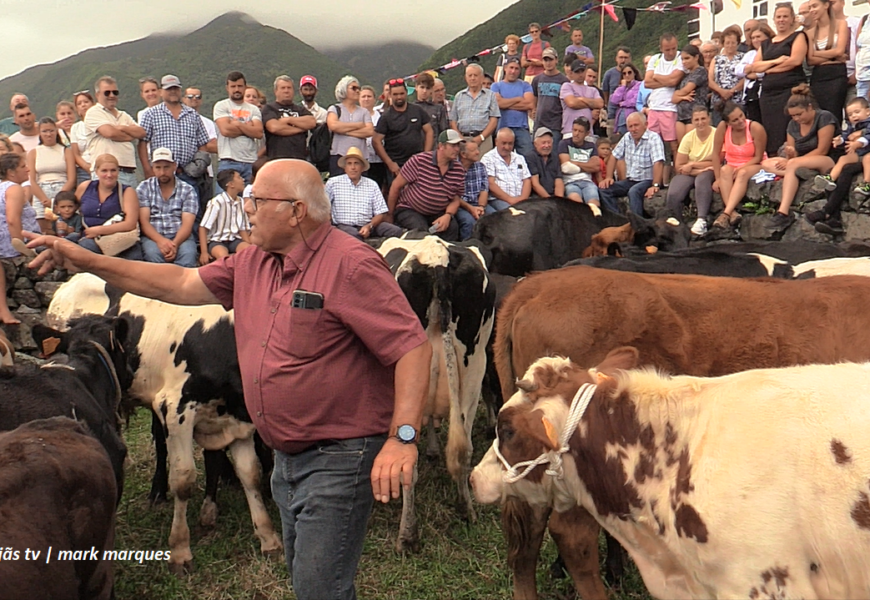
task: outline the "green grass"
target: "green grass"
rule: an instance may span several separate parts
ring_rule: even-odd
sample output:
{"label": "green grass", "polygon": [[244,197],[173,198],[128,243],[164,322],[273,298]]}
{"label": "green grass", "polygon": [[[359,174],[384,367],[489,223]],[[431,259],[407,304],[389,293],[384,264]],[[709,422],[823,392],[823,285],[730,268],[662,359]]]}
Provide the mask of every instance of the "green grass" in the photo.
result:
{"label": "green grass", "polygon": [[[443,462],[421,459],[417,504],[422,550],[416,555],[402,556],[393,549],[402,505],[398,502],[375,506],[357,579],[358,596],[363,599],[392,600],[426,599],[491,600],[511,598],[511,581],[497,507],[478,507],[477,523],[467,523],[458,517],[455,508],[457,493]],[[224,486],[217,497],[220,511],[216,528],[208,531],[197,524],[205,480],[200,470],[197,489],[189,504],[188,518],[194,562],[193,571],[181,579],[169,573],[166,562],[139,563],[116,562],[116,592],[118,600],[277,600],[294,599],[283,561],[273,561],[261,556],[242,490]],[[121,550],[166,550],[172,518],[172,502],[150,508],[147,498],[155,461],[150,436],[150,416],[142,409],[134,416],[125,435],[129,449],[124,496],[119,508],[115,548]],[[553,542],[546,539],[538,571],[538,589],[541,600],[568,600],[575,596],[569,579],[553,580],[547,568],[557,554]],[[623,590],[612,595],[615,600],[649,599],[638,573],[631,565]],[[475,462],[490,444],[482,434],[481,416],[475,436]],[[273,501],[266,502],[276,528],[280,531],[280,520]]]}

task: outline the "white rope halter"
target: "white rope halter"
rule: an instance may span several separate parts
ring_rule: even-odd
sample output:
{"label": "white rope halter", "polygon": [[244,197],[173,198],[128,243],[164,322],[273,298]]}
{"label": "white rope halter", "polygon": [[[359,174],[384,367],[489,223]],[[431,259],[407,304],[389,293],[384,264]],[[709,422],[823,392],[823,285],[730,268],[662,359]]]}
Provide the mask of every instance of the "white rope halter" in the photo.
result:
{"label": "white rope halter", "polygon": [[506,460],[499,449],[500,441],[496,430],[496,439],[493,445],[496,455],[506,470],[503,476],[504,483],[514,483],[524,478],[536,467],[543,464],[549,464],[546,474],[561,480],[564,476],[562,455],[570,449],[568,443],[590,403],[598,385],[586,383],[580,386],[572,401],[564,428],[559,439],[560,445],[558,450],[544,452],[535,459],[520,462],[512,466]]}

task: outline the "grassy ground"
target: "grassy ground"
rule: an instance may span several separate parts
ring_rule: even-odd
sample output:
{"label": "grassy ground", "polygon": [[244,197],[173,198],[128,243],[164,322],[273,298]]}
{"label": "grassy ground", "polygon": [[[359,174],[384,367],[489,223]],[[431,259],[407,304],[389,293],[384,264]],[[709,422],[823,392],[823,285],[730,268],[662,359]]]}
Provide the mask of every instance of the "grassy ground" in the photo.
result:
{"label": "grassy ground", "polygon": [[[454,506],[457,495],[443,462],[423,460],[420,470],[417,507],[421,532],[421,552],[404,557],[393,550],[401,508],[399,503],[375,506],[357,580],[359,598],[385,600],[428,599],[492,600],[511,598],[511,584],[497,507],[478,507],[478,521],[470,525],[457,517]],[[198,492],[191,498],[188,520],[191,530],[194,570],[181,580],[170,574],[164,562],[145,563],[116,562],[116,591],[118,600],[281,600],[293,598],[283,561],[274,562],[261,557],[242,489],[221,487],[218,502],[220,513],[215,530],[206,530],[197,525],[204,479],[200,471]],[[154,462],[150,433],[150,417],[142,410],[132,420],[126,437],[130,452],[124,496],[118,512],[116,548],[120,550],[166,550],[172,515],[172,503],[150,508],[147,498]],[[565,600],[575,597],[569,580],[552,580],[546,567],[555,557],[555,546],[547,539],[538,573],[538,587],[541,600]],[[617,600],[649,599],[638,574],[632,566],[623,590],[612,595]],[[490,443],[479,433],[475,438],[475,461]],[[275,526],[280,531],[280,521],[272,500],[267,501]]]}

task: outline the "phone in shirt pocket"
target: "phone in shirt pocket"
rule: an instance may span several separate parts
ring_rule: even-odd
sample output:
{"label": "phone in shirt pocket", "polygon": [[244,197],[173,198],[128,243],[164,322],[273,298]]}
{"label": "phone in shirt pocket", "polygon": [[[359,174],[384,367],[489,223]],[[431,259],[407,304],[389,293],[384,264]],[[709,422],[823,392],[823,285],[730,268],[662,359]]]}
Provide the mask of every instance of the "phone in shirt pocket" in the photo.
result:
{"label": "phone in shirt pocket", "polygon": [[323,354],[326,348],[324,341],[324,312],[323,308],[324,298],[322,294],[300,290],[295,290],[292,294],[289,323],[289,343],[287,347],[288,352],[299,361],[307,362],[314,359]]}
{"label": "phone in shirt pocket", "polygon": [[295,290],[293,293],[291,307],[295,309],[318,310],[323,309],[323,294],[301,290]]}

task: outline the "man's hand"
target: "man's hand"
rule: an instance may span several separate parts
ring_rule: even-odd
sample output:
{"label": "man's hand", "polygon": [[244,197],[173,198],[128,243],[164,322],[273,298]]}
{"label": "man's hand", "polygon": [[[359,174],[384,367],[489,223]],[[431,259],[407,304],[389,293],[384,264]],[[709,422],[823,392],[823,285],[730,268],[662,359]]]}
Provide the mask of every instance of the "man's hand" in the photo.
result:
{"label": "man's hand", "polygon": [[169,261],[172,259],[169,257],[174,257],[176,251],[175,244],[170,240],[165,238],[161,238],[156,244],[158,248],[166,260]]}
{"label": "man's hand", "polygon": [[606,189],[613,185],[615,181],[611,178],[607,178],[600,181],[599,186],[600,189]]}
{"label": "man's hand", "polygon": [[484,215],[485,211],[485,207],[475,206],[471,206],[471,209],[470,213],[475,220],[477,220]]}
{"label": "man's hand", "polygon": [[207,265],[210,261],[210,257],[208,253],[209,252],[204,252],[200,254],[199,260],[199,264],[203,266]]}
{"label": "man's hand", "polygon": [[397,176],[400,172],[401,168],[400,167],[396,162],[391,160],[387,165],[388,170],[395,176]]}
{"label": "man's hand", "polygon": [[451,215],[445,214],[438,218],[433,221],[432,225],[436,226],[436,231],[439,233],[445,231],[449,227],[450,223]]}
{"label": "man's hand", "polygon": [[84,261],[93,256],[91,252],[71,242],[55,236],[38,235],[24,230],[22,234],[26,239],[30,240],[27,245],[29,248],[46,247],[47,249],[42,252],[28,264],[29,269],[37,269],[38,275],[44,275],[55,269],[62,269],[72,272],[83,270]]}
{"label": "man's hand", "polygon": [[651,198],[658,190],[659,189],[652,186],[650,186],[646,191],[644,194],[644,198]]}
{"label": "man's hand", "polygon": [[370,224],[365,224],[367,225],[362,226],[359,231],[360,236],[364,238],[365,239],[367,239],[371,234],[372,229]]}
{"label": "man's hand", "polygon": [[413,483],[414,469],[418,455],[417,444],[405,444],[394,438],[388,438],[374,462],[371,474],[372,487],[375,501],[386,503],[391,499],[399,499],[401,487],[409,490]]}

